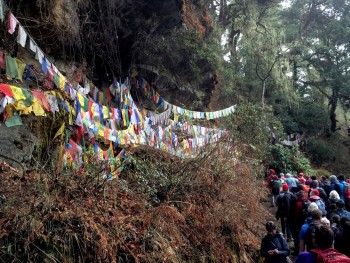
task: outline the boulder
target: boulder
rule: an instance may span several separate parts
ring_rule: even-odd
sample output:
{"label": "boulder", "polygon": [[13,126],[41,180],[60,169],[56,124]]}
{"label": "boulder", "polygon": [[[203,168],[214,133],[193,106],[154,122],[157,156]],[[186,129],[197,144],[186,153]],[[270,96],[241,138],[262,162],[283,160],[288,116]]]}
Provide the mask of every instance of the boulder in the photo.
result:
{"label": "boulder", "polygon": [[25,168],[24,164],[30,160],[36,144],[37,144],[38,140],[31,132],[28,126],[24,124],[19,126],[7,127],[4,123],[0,123],[0,162],[5,162],[18,169],[24,172]]}

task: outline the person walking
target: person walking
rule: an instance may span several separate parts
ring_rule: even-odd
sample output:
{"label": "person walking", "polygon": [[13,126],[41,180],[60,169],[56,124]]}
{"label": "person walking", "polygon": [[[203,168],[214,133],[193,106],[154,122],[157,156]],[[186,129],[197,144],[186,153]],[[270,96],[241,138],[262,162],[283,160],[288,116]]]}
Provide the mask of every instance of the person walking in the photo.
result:
{"label": "person walking", "polygon": [[290,229],[291,229],[290,224],[292,221],[292,206],[293,208],[296,200],[295,195],[289,192],[289,188],[287,184],[283,184],[282,186],[282,190],[278,196],[276,202],[277,206],[276,219],[281,219],[281,223],[282,233],[287,235],[287,240],[288,242],[293,241],[292,235]]}
{"label": "person walking", "polygon": [[273,221],[268,221],[265,226],[266,228],[267,233],[262,240],[261,245],[260,252],[261,256],[265,258],[265,262],[268,263],[280,263],[291,262],[288,256],[289,256],[290,252],[288,245],[286,241],[280,233],[276,231],[277,227]]}
{"label": "person walking", "polygon": [[316,227],[315,232],[315,241],[316,247],[309,251],[300,253],[296,259],[295,263],[309,263],[330,262],[335,262],[350,263],[350,258],[334,249],[333,250],[333,245],[334,235],[332,229],[328,226],[327,226],[321,224]]}

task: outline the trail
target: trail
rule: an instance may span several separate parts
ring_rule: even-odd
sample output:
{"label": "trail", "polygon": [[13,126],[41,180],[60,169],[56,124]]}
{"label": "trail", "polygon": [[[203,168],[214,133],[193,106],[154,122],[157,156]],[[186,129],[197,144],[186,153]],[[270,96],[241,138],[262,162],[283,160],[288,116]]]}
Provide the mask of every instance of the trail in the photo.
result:
{"label": "trail", "polygon": [[[280,220],[277,221],[275,217],[277,211],[277,207],[271,207],[270,201],[270,197],[269,196],[264,200],[263,200],[262,204],[268,212],[269,212],[270,216],[269,220],[273,221],[277,225],[277,229],[282,233]],[[293,254],[294,250],[294,242],[287,242],[290,250],[290,256],[289,256],[292,261],[293,262],[294,262],[296,258]],[[261,237],[262,238],[265,234],[264,232]]]}

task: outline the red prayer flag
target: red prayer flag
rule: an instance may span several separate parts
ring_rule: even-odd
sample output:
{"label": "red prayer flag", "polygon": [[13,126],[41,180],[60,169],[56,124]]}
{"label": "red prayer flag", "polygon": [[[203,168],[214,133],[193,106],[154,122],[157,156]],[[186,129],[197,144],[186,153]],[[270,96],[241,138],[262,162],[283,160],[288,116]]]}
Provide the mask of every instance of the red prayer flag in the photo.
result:
{"label": "red prayer flag", "polygon": [[5,84],[0,84],[0,92],[2,92],[7,96],[11,97],[12,99],[14,96],[14,95],[12,91],[10,86]]}
{"label": "red prayer flag", "polygon": [[51,108],[45,95],[43,92],[44,91],[38,90],[30,90],[30,91],[33,95],[39,102],[40,104],[44,109],[45,110],[49,112],[51,112]]}

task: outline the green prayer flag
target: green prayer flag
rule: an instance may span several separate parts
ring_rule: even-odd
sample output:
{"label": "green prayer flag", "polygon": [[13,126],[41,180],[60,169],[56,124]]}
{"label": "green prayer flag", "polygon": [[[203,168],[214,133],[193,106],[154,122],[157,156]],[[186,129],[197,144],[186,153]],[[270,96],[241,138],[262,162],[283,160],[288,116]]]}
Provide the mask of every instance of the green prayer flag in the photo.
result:
{"label": "green prayer flag", "polygon": [[31,92],[27,89],[22,89],[22,92],[23,94],[26,98],[24,102],[24,105],[28,107],[32,104],[34,97]]}
{"label": "green prayer flag", "polygon": [[23,125],[23,123],[21,117],[17,115],[15,115],[10,117],[6,120],[5,124],[7,127],[11,127],[16,126]]}
{"label": "green prayer flag", "polygon": [[11,57],[12,56],[6,55],[6,73],[10,78],[15,79],[13,78],[18,78],[18,67],[16,61],[16,59]]}
{"label": "green prayer flag", "polygon": [[89,107],[88,102],[88,98],[86,97],[84,97],[84,106],[83,107],[84,111],[89,111],[88,105]]}
{"label": "green prayer flag", "polygon": [[54,75],[54,84],[57,86],[55,87],[59,87],[59,77],[58,73],[55,72]]}
{"label": "green prayer flag", "polygon": [[86,150],[86,145],[84,137],[82,137],[82,148],[84,153],[85,153],[87,149]]}

